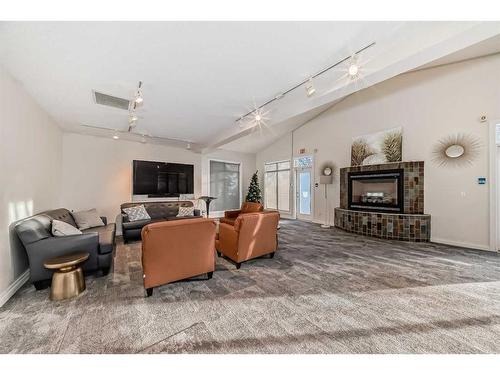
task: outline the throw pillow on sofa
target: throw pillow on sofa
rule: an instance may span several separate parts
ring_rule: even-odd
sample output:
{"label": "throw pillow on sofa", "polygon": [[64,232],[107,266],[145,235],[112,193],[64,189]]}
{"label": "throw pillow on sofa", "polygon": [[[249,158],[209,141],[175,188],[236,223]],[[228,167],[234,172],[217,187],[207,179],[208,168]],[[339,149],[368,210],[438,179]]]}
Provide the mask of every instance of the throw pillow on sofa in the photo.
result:
{"label": "throw pillow on sofa", "polygon": [[179,211],[177,215],[177,217],[185,217],[194,216],[194,207],[179,207]]}
{"label": "throw pillow on sofa", "polygon": [[58,237],[62,236],[75,235],[82,234],[82,232],[78,229],[71,225],[65,222],[57,220],[53,220],[52,223],[52,227],[51,231],[53,236],[57,236]]}
{"label": "throw pillow on sofa", "polygon": [[147,212],[144,206],[145,205],[139,205],[134,207],[124,208],[123,210],[127,215],[130,222],[144,220],[150,220],[151,218],[149,214]]}
{"label": "throw pillow on sofa", "polygon": [[78,227],[78,229],[82,230],[94,227],[104,226],[104,223],[98,214],[96,209],[92,209],[85,211],[73,212],[71,213]]}

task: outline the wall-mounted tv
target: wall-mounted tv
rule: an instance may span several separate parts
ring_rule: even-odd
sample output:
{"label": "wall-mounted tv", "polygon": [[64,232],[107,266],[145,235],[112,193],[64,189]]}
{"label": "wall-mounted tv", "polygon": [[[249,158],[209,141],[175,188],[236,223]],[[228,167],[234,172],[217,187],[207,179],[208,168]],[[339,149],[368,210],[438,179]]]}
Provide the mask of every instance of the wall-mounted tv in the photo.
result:
{"label": "wall-mounted tv", "polygon": [[179,197],[180,194],[193,194],[194,166],[189,164],[183,164],[163,162],[133,160],[133,195],[147,195],[150,197]]}

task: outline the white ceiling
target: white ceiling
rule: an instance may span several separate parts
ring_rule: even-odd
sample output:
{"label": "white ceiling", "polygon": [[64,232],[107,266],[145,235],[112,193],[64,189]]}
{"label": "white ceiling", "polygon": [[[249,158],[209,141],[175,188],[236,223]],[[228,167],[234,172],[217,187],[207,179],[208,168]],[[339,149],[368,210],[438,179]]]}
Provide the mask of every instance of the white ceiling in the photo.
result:
{"label": "white ceiling", "polygon": [[234,119],[251,108],[254,101],[259,103],[320,69],[338,56],[340,52],[386,34],[396,27],[395,23],[339,22],[9,22],[0,24],[0,61],[27,89],[36,99],[63,127],[70,128],[81,124],[118,129],[127,129],[127,112],[94,104],[91,95],[93,89],[121,97],[131,97],[139,80],[143,81],[145,102],[137,130],[157,136],[180,139],[204,144],[225,128],[234,126]]}
{"label": "white ceiling", "polygon": [[500,53],[500,35],[490,38],[466,48],[460,50],[456,52],[433,61],[418,68],[417,70],[419,70],[458,62],[471,59],[490,55]]}
{"label": "white ceiling", "polygon": [[[1,22],[0,27],[0,62],[63,128],[84,133],[109,136],[104,132],[81,126],[86,125],[127,131],[127,112],[93,104],[92,89],[116,96],[131,98],[139,80],[143,81],[144,105],[140,111],[137,132],[194,143],[199,147],[215,146],[252,152],[319,113],[340,98],[362,87],[343,88],[351,83],[346,80],[343,66],[315,81],[318,94],[308,100],[302,87],[271,106],[274,129],[261,136],[255,131],[246,142],[243,137],[250,132],[248,128],[241,129],[234,123],[237,118],[251,109],[254,102],[260,104],[321,69],[372,42],[378,43],[364,54],[362,62],[371,75],[403,61],[403,57],[412,57],[416,64],[404,64],[386,74],[385,78],[436,59],[435,53],[419,60],[415,55],[424,56],[424,49],[476,27],[478,23],[466,22],[433,23],[425,22]],[[461,47],[454,41],[453,52]],[[369,84],[377,83],[374,78]]]}

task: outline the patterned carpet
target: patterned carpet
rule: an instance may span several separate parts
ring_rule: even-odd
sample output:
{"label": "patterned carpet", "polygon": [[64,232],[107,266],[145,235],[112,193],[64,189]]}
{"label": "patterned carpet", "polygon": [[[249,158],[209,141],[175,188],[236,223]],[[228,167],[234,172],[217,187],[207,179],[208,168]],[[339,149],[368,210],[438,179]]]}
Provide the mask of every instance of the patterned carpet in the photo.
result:
{"label": "patterned carpet", "polygon": [[5,353],[477,353],[500,353],[500,258],[495,254],[432,244],[417,244],[380,240],[353,235],[334,229],[325,230],[314,224],[283,220],[280,232],[280,247],[274,259],[263,258],[244,263],[240,269],[219,257],[213,279],[173,283],[156,289],[152,297],[144,298],[140,257],[140,243],[117,246],[114,271],[106,277],[87,277],[87,291],[76,299],[55,303],[48,299],[48,290],[37,292],[28,284],[0,309],[0,352]]}

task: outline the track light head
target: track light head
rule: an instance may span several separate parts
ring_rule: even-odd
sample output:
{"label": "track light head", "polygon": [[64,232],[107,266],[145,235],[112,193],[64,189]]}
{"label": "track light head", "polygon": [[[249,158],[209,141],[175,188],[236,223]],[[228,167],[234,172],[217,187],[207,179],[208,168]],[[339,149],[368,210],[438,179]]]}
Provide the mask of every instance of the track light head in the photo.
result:
{"label": "track light head", "polygon": [[307,97],[310,97],[315,94],[316,90],[314,86],[314,84],[312,78],[310,78],[307,82],[305,86],[305,90],[306,90]]}
{"label": "track light head", "polygon": [[136,92],[135,98],[134,101],[134,108],[142,105],[144,100],[143,98],[142,91],[142,81],[139,81],[138,88]]}
{"label": "track light head", "polygon": [[117,132],[115,131],[112,137],[114,140],[118,140],[120,138]]}
{"label": "track light head", "polygon": [[359,75],[360,68],[357,62],[357,56],[355,55],[354,54],[351,58],[351,60],[348,69],[348,76],[352,79],[356,79]]}

